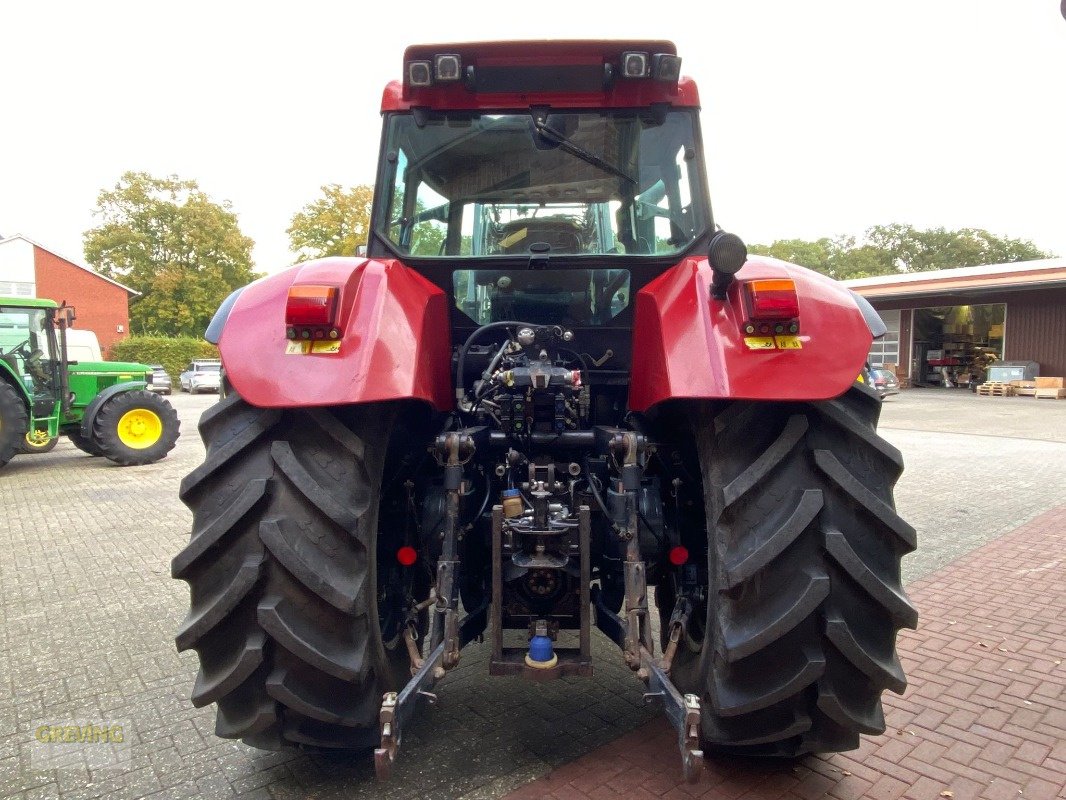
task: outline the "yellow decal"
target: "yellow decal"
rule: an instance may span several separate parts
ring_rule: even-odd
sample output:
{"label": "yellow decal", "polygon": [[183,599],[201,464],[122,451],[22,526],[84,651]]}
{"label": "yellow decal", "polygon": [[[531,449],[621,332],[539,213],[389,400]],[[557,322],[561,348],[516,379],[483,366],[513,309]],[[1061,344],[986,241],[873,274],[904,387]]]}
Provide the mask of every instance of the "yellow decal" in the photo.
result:
{"label": "yellow decal", "polygon": [[507,248],[517,243],[528,236],[528,228],[522,228],[501,240],[498,245],[502,248]]}
{"label": "yellow decal", "polygon": [[773,337],[745,337],[744,341],[747,347],[752,350],[773,350],[777,348]]}
{"label": "yellow decal", "polygon": [[332,340],[330,341],[287,341],[286,354],[336,354],[340,352],[341,348],[341,342]]}
{"label": "yellow decal", "polygon": [[776,343],[778,348],[784,350],[797,349],[802,349],[802,342],[798,336],[776,336]]}
{"label": "yellow decal", "polygon": [[863,374],[860,373],[857,378],[857,382],[861,383],[865,383],[865,379],[863,375]]}

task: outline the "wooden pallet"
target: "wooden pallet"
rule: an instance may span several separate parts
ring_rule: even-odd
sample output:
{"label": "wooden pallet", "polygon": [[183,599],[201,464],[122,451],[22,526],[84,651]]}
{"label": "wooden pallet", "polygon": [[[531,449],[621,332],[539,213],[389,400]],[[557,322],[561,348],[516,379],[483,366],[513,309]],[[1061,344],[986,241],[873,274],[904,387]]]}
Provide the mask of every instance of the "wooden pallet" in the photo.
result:
{"label": "wooden pallet", "polygon": [[1016,388],[1007,383],[999,382],[987,382],[978,386],[977,390],[978,396],[1012,397],[1016,395]]}
{"label": "wooden pallet", "polygon": [[1052,388],[1038,388],[1033,390],[1037,399],[1066,399],[1066,389]]}

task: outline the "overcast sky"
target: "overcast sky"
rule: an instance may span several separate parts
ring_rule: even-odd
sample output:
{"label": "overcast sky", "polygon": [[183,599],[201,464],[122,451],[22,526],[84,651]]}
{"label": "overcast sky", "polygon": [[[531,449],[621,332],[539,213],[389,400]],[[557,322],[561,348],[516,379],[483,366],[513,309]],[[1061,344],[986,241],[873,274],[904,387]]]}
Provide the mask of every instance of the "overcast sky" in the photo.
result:
{"label": "overcast sky", "polygon": [[129,169],[196,179],[213,198],[231,200],[244,233],[254,238],[256,267],[270,272],[291,263],[286,230],[292,215],[330,181],[348,185],[373,182],[380,131],[379,103],[384,83],[401,75],[402,49],[411,43],[522,38],[668,38],[676,42],[685,73],[697,79],[703,104],[702,120],[716,221],[751,242],[857,233],[874,224],[905,222],[919,226],[978,227],[1021,238],[1066,257],[1066,25],[1056,0],[769,0],[681,2],[403,2],[271,4],[184,0],[177,2],[8,2],[0,10],[0,235],[24,234],[66,255],[82,259],[82,233],[92,225],[96,194]]}

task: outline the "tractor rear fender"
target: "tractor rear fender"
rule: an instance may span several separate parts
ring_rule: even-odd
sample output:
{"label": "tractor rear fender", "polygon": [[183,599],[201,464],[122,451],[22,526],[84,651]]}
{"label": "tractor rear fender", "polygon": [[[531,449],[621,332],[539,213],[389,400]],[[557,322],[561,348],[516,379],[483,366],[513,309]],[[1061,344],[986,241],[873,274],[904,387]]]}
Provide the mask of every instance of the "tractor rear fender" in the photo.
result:
{"label": "tractor rear fender", "polygon": [[106,402],[113,397],[124,392],[143,390],[147,385],[145,381],[133,381],[115,384],[107,387],[100,391],[86,407],[80,423],[81,435],[87,439],[91,439],[94,421],[99,411]]}
{"label": "tractor rear fender", "polygon": [[[398,261],[355,258],[327,258],[302,264],[252,283],[225,300],[208,330],[216,338],[229,384],[248,402],[259,407],[310,407],[409,399],[423,400],[442,412],[454,407],[447,300],[446,293]],[[290,288],[300,286],[327,286],[337,288],[334,324],[340,335],[335,339],[290,340],[287,335],[286,310]]]}
{"label": "tractor rear fender", "polygon": [[[688,258],[647,284],[636,297],[632,377],[629,406],[640,413],[668,399],[737,399],[803,401],[831,399],[844,393],[855,381],[865,365],[874,333],[883,334],[883,325],[872,308],[863,309],[846,286],[810,270],[768,257],[750,257],[729,288],[725,300],[714,299],[711,293],[712,271],[706,258]],[[755,321],[755,333],[748,333],[747,282],[761,279],[791,279],[795,286],[799,310],[797,334],[773,335],[776,325],[772,323],[769,336],[759,330],[762,323]]]}

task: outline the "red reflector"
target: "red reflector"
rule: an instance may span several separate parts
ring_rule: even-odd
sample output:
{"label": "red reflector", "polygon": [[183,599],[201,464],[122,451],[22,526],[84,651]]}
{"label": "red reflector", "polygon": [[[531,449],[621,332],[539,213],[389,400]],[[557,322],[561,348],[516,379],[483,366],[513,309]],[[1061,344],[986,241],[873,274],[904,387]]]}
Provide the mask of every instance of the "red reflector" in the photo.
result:
{"label": "red reflector", "polygon": [[402,546],[397,550],[396,557],[398,562],[404,566],[410,566],[414,564],[418,557],[416,549],[410,546]]}
{"label": "red reflector", "polygon": [[793,319],[799,317],[798,299],[794,282],[786,279],[777,279],[773,280],[758,280],[750,281],[747,285],[751,307],[751,318],[756,319]]}
{"label": "red reflector", "polygon": [[337,288],[331,286],[311,285],[291,286],[288,293],[286,309],[286,324],[300,326],[333,326],[336,309]]}
{"label": "red reflector", "polygon": [[689,556],[689,551],[683,546],[674,546],[669,552],[668,556],[670,563],[676,566],[680,566],[688,562]]}

